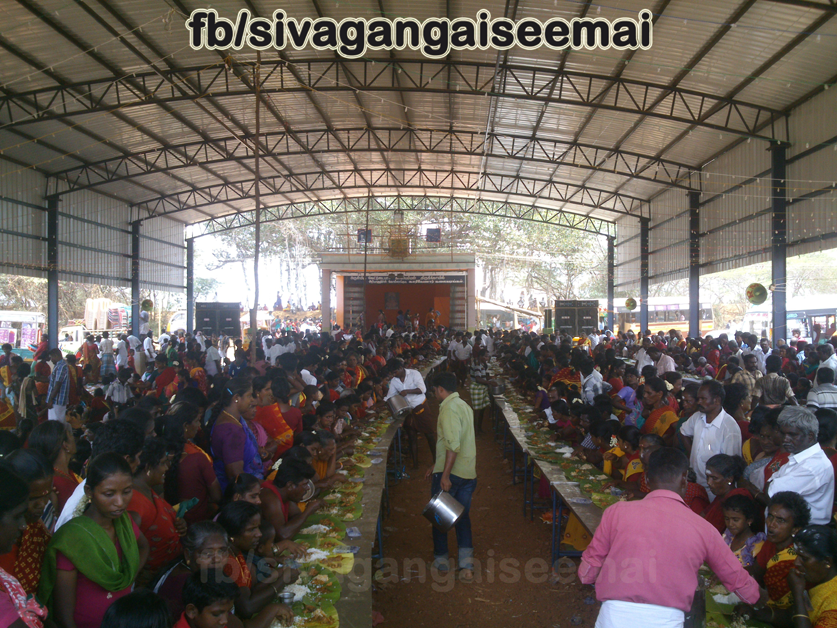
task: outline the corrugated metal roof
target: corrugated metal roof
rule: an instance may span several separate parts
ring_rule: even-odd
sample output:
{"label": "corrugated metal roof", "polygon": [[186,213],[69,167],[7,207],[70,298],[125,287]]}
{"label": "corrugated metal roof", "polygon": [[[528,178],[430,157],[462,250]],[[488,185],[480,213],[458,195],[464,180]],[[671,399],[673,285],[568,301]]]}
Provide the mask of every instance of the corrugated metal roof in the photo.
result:
{"label": "corrugated metal roof", "polygon": [[[829,3],[757,0],[747,2],[672,0],[661,10],[643,0],[612,0],[607,6],[567,0],[523,0],[512,2],[466,0],[450,3],[450,17],[475,17],[480,9],[515,18],[633,17],[644,7],[656,10],[653,48],[645,51],[521,49],[454,51],[444,60],[430,60],[417,51],[368,52],[362,59],[350,60],[310,48],[262,53],[263,102],[261,132],[276,152],[264,157],[262,176],[289,175],[292,184],[279,194],[262,185],[271,203],[390,193],[438,193],[422,179],[402,190],[395,174],[378,177],[370,190],[359,177],[342,176],[357,168],[361,171],[454,171],[457,175],[441,185],[457,194],[560,208],[610,220],[623,217],[609,197],[620,193],[643,200],[683,198],[684,189],[666,192],[665,171],[679,177],[678,184],[700,186],[705,196],[723,194],[702,208],[702,229],[715,229],[764,208],[755,183],[724,194],[724,190],[769,167],[766,138],[790,140],[789,158],[837,135],[834,90],[822,93],[820,85],[837,75],[837,10]],[[0,51],[0,78],[7,96],[0,99],[0,154],[67,181],[49,184],[61,192],[82,188],[109,194],[124,205],[148,206],[159,198],[193,191],[233,183],[250,190],[256,100],[251,87],[254,50],[216,52],[189,48],[182,10],[201,7],[197,1],[121,0],[85,5],[59,0],[22,0],[0,6],[5,48]],[[180,205],[173,219],[189,223],[250,208],[253,200],[230,195],[215,203],[200,201],[199,212]],[[833,176],[833,157],[820,150],[790,166],[788,177],[821,182]],[[381,16],[381,5],[373,0],[329,1],[317,4],[332,19]],[[411,16],[421,20],[446,14],[448,3],[435,0],[421,3],[384,2],[385,17]],[[815,212],[814,223],[831,229],[827,212],[834,207],[828,194],[792,205],[792,212]],[[265,1],[215,0],[211,7],[231,19],[246,5],[269,16],[278,6]],[[738,237],[708,234],[704,259],[708,264],[714,250],[739,246]],[[541,183],[551,181],[581,189],[569,203],[549,195]],[[316,17],[310,1],[292,0],[281,5],[291,18]],[[0,171],[0,187],[19,193],[18,164]],[[645,203],[645,213],[659,221],[670,201]],[[679,219],[666,226],[665,246],[678,246]],[[598,201],[577,202],[592,190],[609,192]],[[707,165],[703,179],[695,171],[747,138],[745,143]],[[678,250],[663,266],[671,271],[683,257]],[[826,184],[796,183],[799,194]],[[419,141],[392,133],[415,128]],[[366,127],[378,129],[378,142],[362,135]],[[487,175],[481,191],[471,187],[479,173]],[[218,141],[208,153],[199,149],[206,138]],[[619,221],[621,236],[636,218]],[[183,164],[183,153],[196,156],[192,165]],[[760,220],[749,220],[746,229],[758,228]],[[333,190],[328,174],[342,182]],[[276,143],[283,132],[294,139]],[[521,185],[506,185],[519,176]]]}

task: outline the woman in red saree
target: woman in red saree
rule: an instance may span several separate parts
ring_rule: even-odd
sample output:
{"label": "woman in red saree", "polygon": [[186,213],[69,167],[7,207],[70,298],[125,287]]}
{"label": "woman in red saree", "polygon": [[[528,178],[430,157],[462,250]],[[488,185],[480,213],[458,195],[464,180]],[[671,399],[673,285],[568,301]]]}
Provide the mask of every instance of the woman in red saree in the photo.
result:
{"label": "woman in red saree", "polygon": [[182,554],[180,537],[186,533],[186,524],[183,519],[179,519],[171,505],[155,493],[151,486],[164,485],[166,473],[171,465],[165,441],[160,438],[152,438],[145,441],[140,457],[140,466],[133,478],[133,494],[127,510],[138,517],[138,526],[150,544],[148,559],[137,577],[137,583],[147,584],[159,569]]}
{"label": "woman in red saree", "polygon": [[33,594],[37,592],[40,581],[43,559],[51,535],[41,520],[41,516],[50,498],[53,478],[51,466],[42,453],[21,448],[4,458],[4,463],[27,483],[29,488],[28,508],[25,514],[26,525],[21,536],[14,545],[11,552],[0,556],[0,567],[16,578],[27,594]]}
{"label": "woman in red saree", "polygon": [[722,534],[726,528],[723,506],[727,499],[735,495],[741,495],[751,499],[752,497],[747,489],[736,486],[742,477],[746,464],[741,456],[732,456],[725,454],[717,454],[708,460],[706,464],[706,477],[709,488],[715,495],[715,499],[701,515]]}
{"label": "woman in red saree", "polygon": [[253,420],[263,428],[270,439],[276,441],[277,445],[273,458],[275,460],[293,446],[294,431],[287,423],[280,408],[277,398],[286,398],[290,391],[288,382],[282,378],[278,378],[272,382],[266,377],[260,377],[254,379],[254,387],[255,403],[257,407],[256,414]]}
{"label": "woman in red saree", "polygon": [[92,367],[92,371],[89,377],[89,383],[98,383],[101,364],[100,358],[98,357],[99,351],[92,335],[87,337],[81,348],[82,360],[82,365],[85,366],[89,365]]}
{"label": "woman in red saree", "polygon": [[51,376],[51,366],[50,368],[48,353],[44,353],[41,357],[35,364],[33,369],[36,383],[36,392],[38,396],[44,396],[48,393],[50,374]]}
{"label": "woman in red saree", "polygon": [[668,389],[665,381],[657,377],[652,377],[645,380],[643,403],[643,414],[648,413],[640,428],[643,434],[656,434],[668,440],[673,433],[673,429],[679,419],[667,402]]}
{"label": "woman in red saree", "polygon": [[352,352],[347,354],[346,359],[347,366],[344,371],[343,382],[346,388],[356,389],[359,383],[363,381],[366,377],[365,369],[359,364],[358,355]]}

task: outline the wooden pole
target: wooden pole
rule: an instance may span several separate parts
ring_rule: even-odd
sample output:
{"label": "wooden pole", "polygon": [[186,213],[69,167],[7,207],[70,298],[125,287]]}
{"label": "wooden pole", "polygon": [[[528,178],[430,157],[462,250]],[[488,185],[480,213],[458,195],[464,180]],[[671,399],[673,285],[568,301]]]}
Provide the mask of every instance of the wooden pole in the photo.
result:
{"label": "wooden pole", "polygon": [[260,112],[260,68],[261,54],[257,51],[257,61],[254,72],[255,102],[255,134],[254,149],[255,183],[255,230],[254,269],[254,302],[250,314],[250,331],[251,339],[250,343],[251,365],[256,364],[259,294],[259,264],[261,219],[260,208],[260,176],[259,172]]}

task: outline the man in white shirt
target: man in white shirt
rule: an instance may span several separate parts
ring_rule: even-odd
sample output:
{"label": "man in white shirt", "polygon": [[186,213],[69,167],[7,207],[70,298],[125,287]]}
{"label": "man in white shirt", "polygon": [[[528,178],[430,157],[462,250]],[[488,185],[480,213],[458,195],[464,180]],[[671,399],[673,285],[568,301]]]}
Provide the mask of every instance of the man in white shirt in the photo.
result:
{"label": "man in white shirt", "polygon": [[132,334],[127,336],[126,340],[130,348],[136,352],[138,348],[142,345],[142,341],[135,335]]}
{"label": "man in white shirt", "polygon": [[115,350],[115,361],[117,372],[120,368],[128,366],[128,346],[127,337],[125,334],[121,334]]}
{"label": "man in white shirt", "polygon": [[757,358],[757,367],[763,375],[766,374],[766,368],[765,363],[766,359],[772,352],[768,338],[763,338],[758,342],[758,346],[754,347],[752,353]]}
{"label": "man in white shirt", "polygon": [[158,343],[162,346],[163,344],[167,344],[169,343],[171,339],[170,335],[166,332],[165,331],[159,336],[158,341]]}
{"label": "man in white shirt", "polygon": [[650,365],[656,365],[649,355],[648,350],[652,346],[652,342],[650,338],[644,337],[642,340],[642,346],[636,353],[634,357],[636,361],[636,370],[641,373],[644,367]]}
{"label": "man in white shirt", "polygon": [[100,369],[100,374],[103,379],[107,375],[115,375],[117,371],[114,359],[114,343],[109,337],[109,332],[105,331],[102,335],[102,339],[99,343],[100,358],[101,362]]}
{"label": "man in white shirt", "polygon": [[592,358],[587,357],[579,365],[581,377],[582,395],[583,400],[588,404],[593,405],[595,397],[601,394],[609,392],[612,388],[610,384],[603,381],[603,377],[600,372],[595,369],[595,363]]}
{"label": "man in white shirt", "polygon": [[657,370],[657,376],[662,377],[667,372],[672,372],[676,371],[676,365],[673,359],[668,355],[663,353],[656,347],[653,346],[647,349],[647,353],[656,366]]}
{"label": "man in white shirt", "polygon": [[722,383],[712,379],[701,386],[698,393],[698,411],[689,418],[681,427],[680,431],[686,443],[686,449],[690,451],[690,466],[695,472],[698,484],[706,488],[710,499],[714,499],[714,495],[709,489],[706,477],[706,462],[716,454],[740,455],[742,446],[741,431],[733,417],[726,413],[722,407],[725,396],[725,391]]}
{"label": "man in white shirt", "polygon": [[295,353],[296,349],[296,344],[291,336],[283,336],[274,346],[278,344],[278,348],[276,351],[276,356],[282,355],[288,353]]}
{"label": "man in white shirt", "polygon": [[205,369],[207,376],[211,378],[221,373],[221,354],[217,347],[217,340],[213,337],[209,342],[209,346],[206,352]]}
{"label": "man in white shirt", "polygon": [[419,371],[405,368],[402,360],[394,359],[388,365],[393,371],[393,377],[390,381],[389,389],[385,397],[385,401],[397,395],[402,396],[412,409],[411,414],[404,421],[405,430],[408,436],[408,441],[414,469],[418,469],[418,433],[422,433],[426,437],[431,454],[431,459],[435,459],[436,447],[436,420],[429,415],[426,402],[426,385]]}
{"label": "man in white shirt", "polygon": [[783,447],[790,455],[789,461],[773,475],[769,483],[767,491],[768,497],[783,491],[793,491],[802,496],[811,508],[811,524],[826,525],[831,522],[834,499],[834,469],[829,459],[817,441],[819,425],[816,415],[810,410],[797,406],[787,406],[782,411],[778,420],[779,428],[784,437]]}
{"label": "man in white shirt", "polygon": [[819,368],[829,368],[836,372],[837,372],[837,355],[835,355],[834,348],[828,343],[816,346],[816,351],[820,360]]}
{"label": "man in white shirt", "polygon": [[595,347],[599,344],[600,340],[600,336],[598,334],[597,330],[593,330],[588,336],[589,341],[591,350],[596,348]]}
{"label": "man in white shirt", "polygon": [[156,357],[157,353],[154,347],[153,332],[149,331],[143,343],[143,348],[149,362],[153,362]]}

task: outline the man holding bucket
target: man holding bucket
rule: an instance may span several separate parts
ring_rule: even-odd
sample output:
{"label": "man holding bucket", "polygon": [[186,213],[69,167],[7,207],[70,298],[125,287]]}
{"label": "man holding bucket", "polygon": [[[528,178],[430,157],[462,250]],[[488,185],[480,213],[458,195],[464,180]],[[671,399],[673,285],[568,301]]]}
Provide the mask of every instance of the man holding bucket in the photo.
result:
{"label": "man holding bucket", "polygon": [[[432,384],[432,392],[440,402],[437,426],[436,461],[426,472],[425,477],[432,477],[431,495],[435,496],[441,491],[445,491],[463,506],[464,511],[454,524],[458,549],[459,580],[463,582],[472,582],[474,577],[473,544],[469,512],[471,499],[476,486],[476,450],[473,411],[457,392],[457,376],[451,372],[442,372],[435,377]],[[447,531],[443,531],[433,526],[434,559],[432,567],[442,572],[449,570],[449,561]]]}

